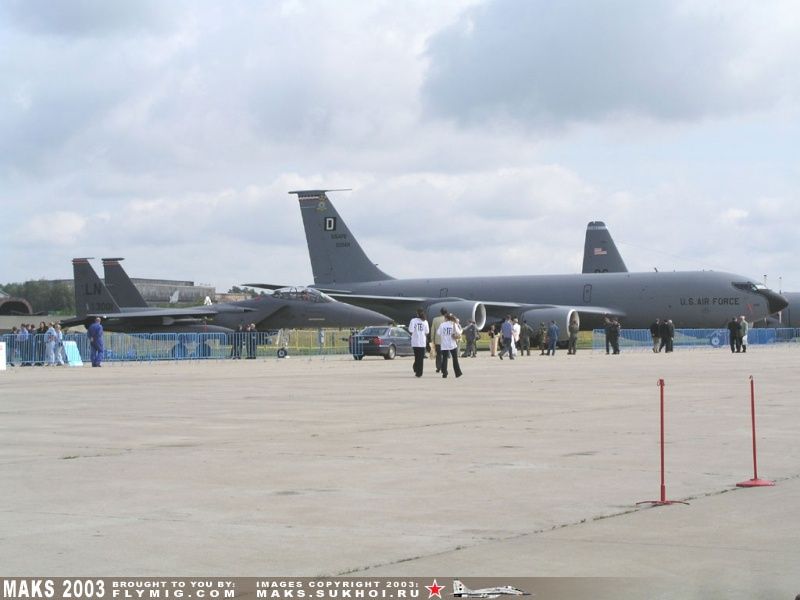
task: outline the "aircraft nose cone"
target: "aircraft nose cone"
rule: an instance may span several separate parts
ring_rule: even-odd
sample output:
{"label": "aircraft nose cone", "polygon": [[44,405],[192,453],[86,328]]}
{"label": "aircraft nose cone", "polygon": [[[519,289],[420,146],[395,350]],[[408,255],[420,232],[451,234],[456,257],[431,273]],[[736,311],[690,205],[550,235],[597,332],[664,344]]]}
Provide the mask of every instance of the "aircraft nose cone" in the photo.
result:
{"label": "aircraft nose cone", "polygon": [[761,292],[767,300],[769,309],[769,314],[773,314],[779,312],[788,306],[788,301],[781,295],[770,290],[765,290]]}

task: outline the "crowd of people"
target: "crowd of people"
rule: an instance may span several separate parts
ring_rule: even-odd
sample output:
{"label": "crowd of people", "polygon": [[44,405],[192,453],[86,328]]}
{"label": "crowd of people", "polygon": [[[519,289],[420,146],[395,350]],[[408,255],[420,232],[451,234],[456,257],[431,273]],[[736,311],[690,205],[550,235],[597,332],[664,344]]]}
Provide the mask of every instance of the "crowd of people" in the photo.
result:
{"label": "crowd of people", "polygon": [[727,326],[729,333],[729,340],[731,352],[734,353],[746,352],[747,348],[748,324],[744,315],[740,315],[739,317],[732,317]]}
{"label": "crowd of people", "polygon": [[[481,339],[481,333],[472,319],[463,329],[458,318],[444,308],[433,320],[429,329],[424,312],[420,307],[409,325],[415,357],[414,372],[417,377],[422,377],[425,357],[435,357],[436,372],[448,377],[447,363],[451,356],[456,377],[462,374],[458,360],[459,339],[465,339],[465,347],[460,356],[464,358],[477,356],[477,340]],[[491,324],[487,330],[490,356],[514,360],[519,356],[531,355],[531,348],[538,348],[540,355],[555,356],[560,334],[560,328],[554,319],[547,325],[542,321],[537,328],[531,327],[524,318],[521,323],[516,316],[508,314],[499,327]],[[649,328],[652,339],[652,351],[669,353],[674,351],[675,327],[672,320],[657,318]],[[728,324],[731,352],[746,352],[748,325],[745,316],[733,317]],[[617,316],[604,315],[603,325],[605,337],[606,354],[620,355],[620,334],[622,326]],[[567,355],[576,355],[579,324],[577,318],[571,318],[568,324]]]}
{"label": "crowd of people", "polygon": [[63,332],[60,323],[41,321],[38,327],[32,323],[23,323],[18,327],[12,327],[9,348],[7,348],[9,363],[24,366],[61,366],[69,363],[64,346]]}
{"label": "crowd of people", "polygon": [[[462,338],[466,344],[460,358],[473,358],[477,356],[477,341],[481,339],[481,332],[473,319],[463,328],[457,316],[443,308],[437,316],[433,318],[429,327],[424,310],[418,307],[415,317],[408,324],[414,356],[413,370],[416,377],[423,376],[425,357],[434,357],[436,370],[444,379],[449,376],[448,363],[452,359],[454,377],[462,377],[459,359],[459,343]],[[560,333],[559,325],[552,319],[548,326],[543,322],[536,328],[530,326],[524,318],[520,324],[518,317],[508,313],[499,328],[491,324],[488,331],[490,355],[501,360],[507,355],[510,360],[514,360],[519,356],[530,356],[532,347],[539,349],[540,355],[555,356]],[[574,355],[577,350],[577,340],[579,329],[577,317],[569,321],[568,355]],[[615,347],[615,353],[619,353],[618,344],[618,321]]]}

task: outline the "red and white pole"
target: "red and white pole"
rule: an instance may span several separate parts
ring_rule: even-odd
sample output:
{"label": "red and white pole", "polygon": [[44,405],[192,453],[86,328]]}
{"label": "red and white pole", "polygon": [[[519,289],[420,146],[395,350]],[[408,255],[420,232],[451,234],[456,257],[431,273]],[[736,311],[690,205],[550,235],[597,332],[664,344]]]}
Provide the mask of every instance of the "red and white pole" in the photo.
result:
{"label": "red and white pole", "polygon": [[750,375],[751,414],[752,432],[753,465],[754,471],[754,475],[752,479],[735,484],[739,487],[752,487],[775,486],[774,482],[769,480],[759,479],[757,471],[757,455],[756,436],[754,388],[754,378]]}

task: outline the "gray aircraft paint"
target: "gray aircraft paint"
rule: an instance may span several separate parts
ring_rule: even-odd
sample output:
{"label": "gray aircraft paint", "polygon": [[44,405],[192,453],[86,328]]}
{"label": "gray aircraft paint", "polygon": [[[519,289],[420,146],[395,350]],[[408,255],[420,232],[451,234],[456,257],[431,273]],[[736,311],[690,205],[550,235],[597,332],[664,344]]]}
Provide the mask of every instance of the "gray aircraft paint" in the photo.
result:
{"label": "gray aircraft paint", "polygon": [[563,316],[573,310],[581,314],[581,329],[594,328],[600,324],[603,311],[619,315],[626,328],[646,328],[656,317],[672,319],[676,327],[688,328],[721,327],[734,315],[745,314],[749,321],[763,318],[785,306],[786,300],[770,290],[759,289],[746,277],[730,273],[706,271],[692,272],[616,273],[565,275],[458,277],[393,279],[378,269],[368,258],[323,190],[295,192],[299,198],[315,283],[344,301],[371,307],[398,319],[390,310],[395,304],[406,313],[400,319],[405,320],[410,314],[408,304],[402,297],[427,298],[457,298],[484,303],[490,316],[495,320],[507,312],[526,315],[531,323],[541,313],[548,321],[551,315]]}
{"label": "gray aircraft paint", "polygon": [[[627,273],[627,268],[604,222],[590,222],[587,227],[583,261],[583,273]],[[800,327],[800,293],[794,292],[780,292],[789,304],[778,313],[770,315],[765,319],[756,323],[757,326],[780,327]],[[600,248],[600,252],[595,251]]]}
{"label": "gray aircraft paint", "polygon": [[588,223],[585,238],[583,264],[582,273],[620,273],[629,272],[605,224],[599,220]]}
{"label": "gray aircraft paint", "polygon": [[102,262],[104,269],[104,281],[110,293],[120,305],[128,307],[147,308],[149,306],[135,285],[127,275],[120,263],[124,258],[103,258]]}
{"label": "gray aircraft paint", "polygon": [[[87,259],[73,259],[75,294],[77,317],[61,321],[66,326],[90,323],[96,315],[103,317],[104,329],[117,332],[232,332],[240,325],[256,324],[258,330],[272,330],[281,328],[354,327],[386,324],[388,317],[370,310],[340,302],[316,302],[292,298],[278,298],[266,295],[243,301],[188,308],[121,307],[98,276]],[[127,279],[129,284],[133,286],[124,270],[117,261],[118,272],[114,276]]]}

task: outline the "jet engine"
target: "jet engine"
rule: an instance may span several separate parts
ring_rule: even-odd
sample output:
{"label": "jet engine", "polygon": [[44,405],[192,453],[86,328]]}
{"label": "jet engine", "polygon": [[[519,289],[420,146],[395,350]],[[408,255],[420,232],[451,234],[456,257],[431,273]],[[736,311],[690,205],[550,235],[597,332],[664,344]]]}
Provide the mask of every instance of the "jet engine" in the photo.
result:
{"label": "jet engine", "polygon": [[482,329],[485,325],[486,321],[486,311],[485,307],[482,303],[478,302],[460,299],[456,298],[452,299],[444,299],[438,298],[436,301],[426,305],[425,308],[427,315],[430,320],[439,315],[441,308],[446,308],[448,312],[453,313],[460,321],[462,327],[466,326],[470,320],[474,320],[478,329]]}
{"label": "jet engine", "polygon": [[569,338],[568,326],[571,320],[576,320],[580,326],[580,318],[578,312],[573,308],[561,306],[543,306],[540,308],[532,308],[522,313],[521,318],[527,321],[528,324],[535,329],[543,322],[548,327],[552,319],[559,326],[559,340],[565,340]]}

